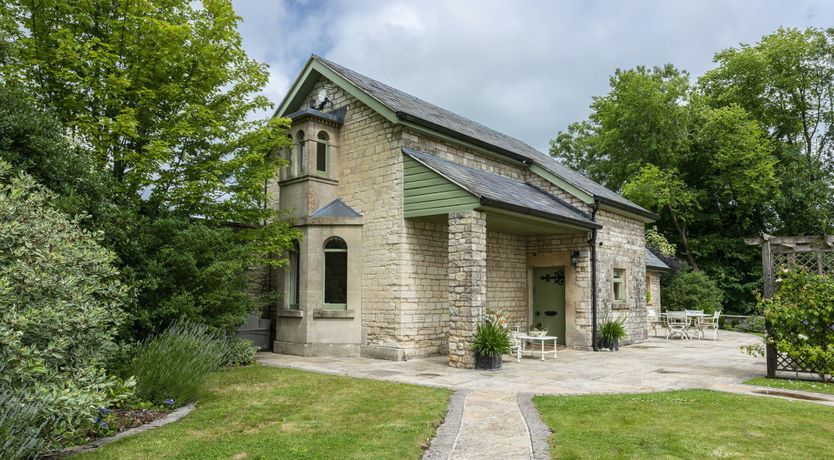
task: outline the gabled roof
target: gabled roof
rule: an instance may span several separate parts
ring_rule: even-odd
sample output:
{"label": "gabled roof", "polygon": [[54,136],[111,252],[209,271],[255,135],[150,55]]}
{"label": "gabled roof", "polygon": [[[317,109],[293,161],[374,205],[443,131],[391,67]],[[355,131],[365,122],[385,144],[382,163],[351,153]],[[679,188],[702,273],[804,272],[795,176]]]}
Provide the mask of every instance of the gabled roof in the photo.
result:
{"label": "gabled roof", "polygon": [[600,228],[601,226],[591,220],[587,214],[554,196],[531,185],[505,176],[466,166],[443,159],[431,154],[408,148],[402,148],[402,152],[477,197],[482,205],[527,213],[587,228]]}
{"label": "gabled roof", "polygon": [[666,270],[672,270],[665,263],[647,248],[645,250],[646,267],[648,268],[665,271]]}
{"label": "gabled roof", "polygon": [[335,199],[335,200],[313,212],[310,216],[314,218],[323,217],[360,217],[362,215],[346,204],[340,199]]}
{"label": "gabled roof", "polygon": [[[441,133],[453,136],[511,158],[531,165],[535,164],[592,198],[599,199],[601,203],[631,212],[650,220],[657,220],[656,215],[614,192],[562,164],[551,156],[539,151],[520,140],[504,134],[368,77],[314,54],[308,63],[308,68],[313,62],[322,65],[353,85],[391,113],[398,120],[410,122]],[[281,106],[286,105],[290,98],[289,94]],[[303,71],[299,79],[305,75]]]}

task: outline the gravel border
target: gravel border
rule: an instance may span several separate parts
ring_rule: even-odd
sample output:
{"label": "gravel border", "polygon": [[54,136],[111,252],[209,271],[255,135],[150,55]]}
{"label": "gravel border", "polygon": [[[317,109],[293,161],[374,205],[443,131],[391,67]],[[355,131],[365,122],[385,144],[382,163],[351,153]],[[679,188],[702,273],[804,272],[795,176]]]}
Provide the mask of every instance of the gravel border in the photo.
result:
{"label": "gravel border", "polygon": [[551,433],[550,429],[541,419],[539,413],[532,402],[534,394],[530,393],[519,393],[517,396],[517,403],[529,431],[533,455],[533,460],[546,460],[550,458],[549,453],[549,446],[548,439]]}
{"label": "gravel border", "polygon": [[459,390],[454,392],[449,401],[446,415],[429,447],[422,456],[422,460],[435,460],[448,459],[452,453],[454,446],[461,424],[466,398],[472,390]]}
{"label": "gravel border", "polygon": [[172,423],[179,420],[188,414],[196,407],[195,403],[191,403],[187,405],[175,410],[163,417],[143,425],[126,430],[109,437],[94,440],[87,444],[64,449],[56,458],[65,458],[73,456],[83,452],[88,452],[121,439]]}

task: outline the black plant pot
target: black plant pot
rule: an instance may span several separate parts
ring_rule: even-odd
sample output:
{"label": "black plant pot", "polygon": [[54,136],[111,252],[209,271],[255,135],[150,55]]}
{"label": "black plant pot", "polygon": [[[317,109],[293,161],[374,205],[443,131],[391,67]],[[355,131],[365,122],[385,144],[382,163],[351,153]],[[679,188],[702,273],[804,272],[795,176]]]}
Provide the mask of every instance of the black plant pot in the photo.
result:
{"label": "black plant pot", "polygon": [[600,344],[602,348],[608,348],[610,352],[617,351],[618,351],[619,347],[619,343],[618,339],[613,339],[615,340],[610,341],[606,339],[600,339]]}
{"label": "black plant pot", "polygon": [[501,369],[502,365],[502,357],[500,354],[496,356],[482,355],[476,352],[476,361],[475,365],[476,369],[489,370],[494,370]]}

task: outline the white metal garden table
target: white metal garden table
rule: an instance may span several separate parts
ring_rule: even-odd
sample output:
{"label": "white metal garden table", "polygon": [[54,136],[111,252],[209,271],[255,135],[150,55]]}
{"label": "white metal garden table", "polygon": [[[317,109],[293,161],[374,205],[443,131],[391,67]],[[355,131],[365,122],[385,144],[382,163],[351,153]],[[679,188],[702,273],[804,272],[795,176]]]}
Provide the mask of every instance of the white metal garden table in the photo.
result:
{"label": "white metal garden table", "polygon": [[[528,340],[534,342],[539,341],[541,344],[541,360],[544,361],[545,352],[544,348],[545,342],[552,341],[553,343],[553,349],[554,359],[557,359],[557,343],[558,337],[554,336],[540,336],[518,335],[514,338],[519,341],[518,345],[517,362],[520,362],[522,354],[526,351],[526,343]],[[530,350],[534,354],[535,343],[534,343]]]}

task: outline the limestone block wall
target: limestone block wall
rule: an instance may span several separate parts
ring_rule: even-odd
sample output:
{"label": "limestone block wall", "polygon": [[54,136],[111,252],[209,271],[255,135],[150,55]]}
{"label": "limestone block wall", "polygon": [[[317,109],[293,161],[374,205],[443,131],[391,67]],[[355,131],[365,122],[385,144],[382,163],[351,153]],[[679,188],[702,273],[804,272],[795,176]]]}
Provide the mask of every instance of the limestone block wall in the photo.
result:
{"label": "limestone block wall", "polygon": [[433,222],[408,219],[405,223],[405,241],[402,258],[403,266],[403,287],[401,293],[401,316],[403,323],[399,337],[399,345],[404,348],[407,357],[411,357],[444,354],[448,352],[449,310],[448,245],[448,222]]}
{"label": "limestone block wall", "polygon": [[449,365],[453,367],[466,368],[474,368],[475,356],[471,349],[472,339],[477,325],[483,318],[485,313],[487,288],[486,281],[486,258],[487,244],[486,215],[478,210],[449,214],[448,260],[449,300],[450,319],[449,324]]}
{"label": "limestone block wall", "polygon": [[[629,343],[645,340],[648,334],[646,325],[645,264],[645,249],[644,224],[639,221],[604,210],[600,210],[597,215],[597,221],[604,226],[598,233],[598,309],[600,321],[606,318],[616,319],[625,318],[628,336],[624,342]],[[613,268],[621,268],[626,270],[626,299],[622,301],[613,301]]]}
{"label": "limestone block wall", "polygon": [[487,232],[487,309],[492,310],[502,309],[506,313],[511,326],[519,324],[526,328],[529,308],[528,300],[527,237],[495,232]]}

